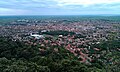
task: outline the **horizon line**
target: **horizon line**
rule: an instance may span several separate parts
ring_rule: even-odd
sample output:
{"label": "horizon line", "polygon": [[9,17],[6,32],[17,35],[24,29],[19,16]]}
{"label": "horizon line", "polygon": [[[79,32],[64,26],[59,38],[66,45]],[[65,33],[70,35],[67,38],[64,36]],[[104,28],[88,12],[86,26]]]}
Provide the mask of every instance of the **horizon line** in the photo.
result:
{"label": "horizon line", "polygon": [[47,15],[0,15],[1,16],[116,16],[120,16],[120,14],[80,14],[76,15],[78,14],[74,14],[72,15],[73,14],[69,15],[66,14],[66,15],[65,14],[61,15],[55,14],[57,15],[49,15],[45,14]]}

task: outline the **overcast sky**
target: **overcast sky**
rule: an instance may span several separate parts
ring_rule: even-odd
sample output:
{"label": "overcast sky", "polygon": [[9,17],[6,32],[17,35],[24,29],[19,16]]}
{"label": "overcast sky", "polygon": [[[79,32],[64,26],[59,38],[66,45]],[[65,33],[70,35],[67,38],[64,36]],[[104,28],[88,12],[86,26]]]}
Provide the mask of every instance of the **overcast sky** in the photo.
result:
{"label": "overcast sky", "polygon": [[88,15],[109,14],[120,14],[120,0],[0,0],[0,15]]}

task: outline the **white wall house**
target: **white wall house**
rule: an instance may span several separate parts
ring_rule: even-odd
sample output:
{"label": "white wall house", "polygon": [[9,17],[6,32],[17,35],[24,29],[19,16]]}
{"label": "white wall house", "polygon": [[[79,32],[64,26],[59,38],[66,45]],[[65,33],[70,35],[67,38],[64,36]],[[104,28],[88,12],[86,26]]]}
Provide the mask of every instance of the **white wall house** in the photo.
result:
{"label": "white wall house", "polygon": [[44,36],[42,35],[36,34],[32,34],[31,32],[30,36],[33,37],[35,37],[37,39],[44,38]]}

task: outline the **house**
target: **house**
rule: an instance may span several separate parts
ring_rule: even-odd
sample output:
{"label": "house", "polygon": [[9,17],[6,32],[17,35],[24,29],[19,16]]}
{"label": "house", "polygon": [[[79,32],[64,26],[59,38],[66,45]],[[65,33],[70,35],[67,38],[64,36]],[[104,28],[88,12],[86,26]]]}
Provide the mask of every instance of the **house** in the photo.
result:
{"label": "house", "polygon": [[36,34],[32,34],[31,32],[30,36],[35,38],[38,39],[44,38],[44,36],[42,35]]}

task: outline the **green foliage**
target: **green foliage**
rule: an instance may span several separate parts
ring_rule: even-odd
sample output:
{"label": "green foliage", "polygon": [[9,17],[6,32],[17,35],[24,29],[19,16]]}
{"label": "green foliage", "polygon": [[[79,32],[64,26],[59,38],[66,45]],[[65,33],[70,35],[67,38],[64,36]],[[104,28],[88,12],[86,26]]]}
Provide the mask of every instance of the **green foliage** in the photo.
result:
{"label": "green foliage", "polygon": [[[117,72],[119,70],[119,55],[120,55],[117,51],[117,53],[114,52],[106,54],[103,58],[105,57],[108,58],[113,58],[113,62],[117,64],[109,65],[111,64],[106,65],[109,67],[106,67],[105,63],[96,60],[92,65],[87,65],[80,63],[80,61],[72,54],[64,48],[62,47],[51,47],[48,49],[44,48],[46,53],[39,51],[40,46],[25,45],[24,42],[16,41],[12,41],[11,39],[7,38],[0,37],[0,72],[105,72],[110,71]],[[119,42],[115,41],[112,42],[116,44],[112,44],[117,47],[119,47]],[[105,45],[108,43],[104,43],[99,46],[103,45],[102,49],[103,48],[107,48],[105,47],[110,46],[109,44],[109,42],[107,46]],[[53,48],[57,48],[58,50],[57,52],[53,50],[55,49]],[[111,46],[110,48],[112,48]],[[42,54],[43,53],[45,54]]]}
{"label": "green foliage", "polygon": [[62,35],[66,36],[67,35],[72,35],[76,33],[72,32],[71,32],[59,30],[57,31],[50,31],[44,32],[41,34],[53,35]]}

